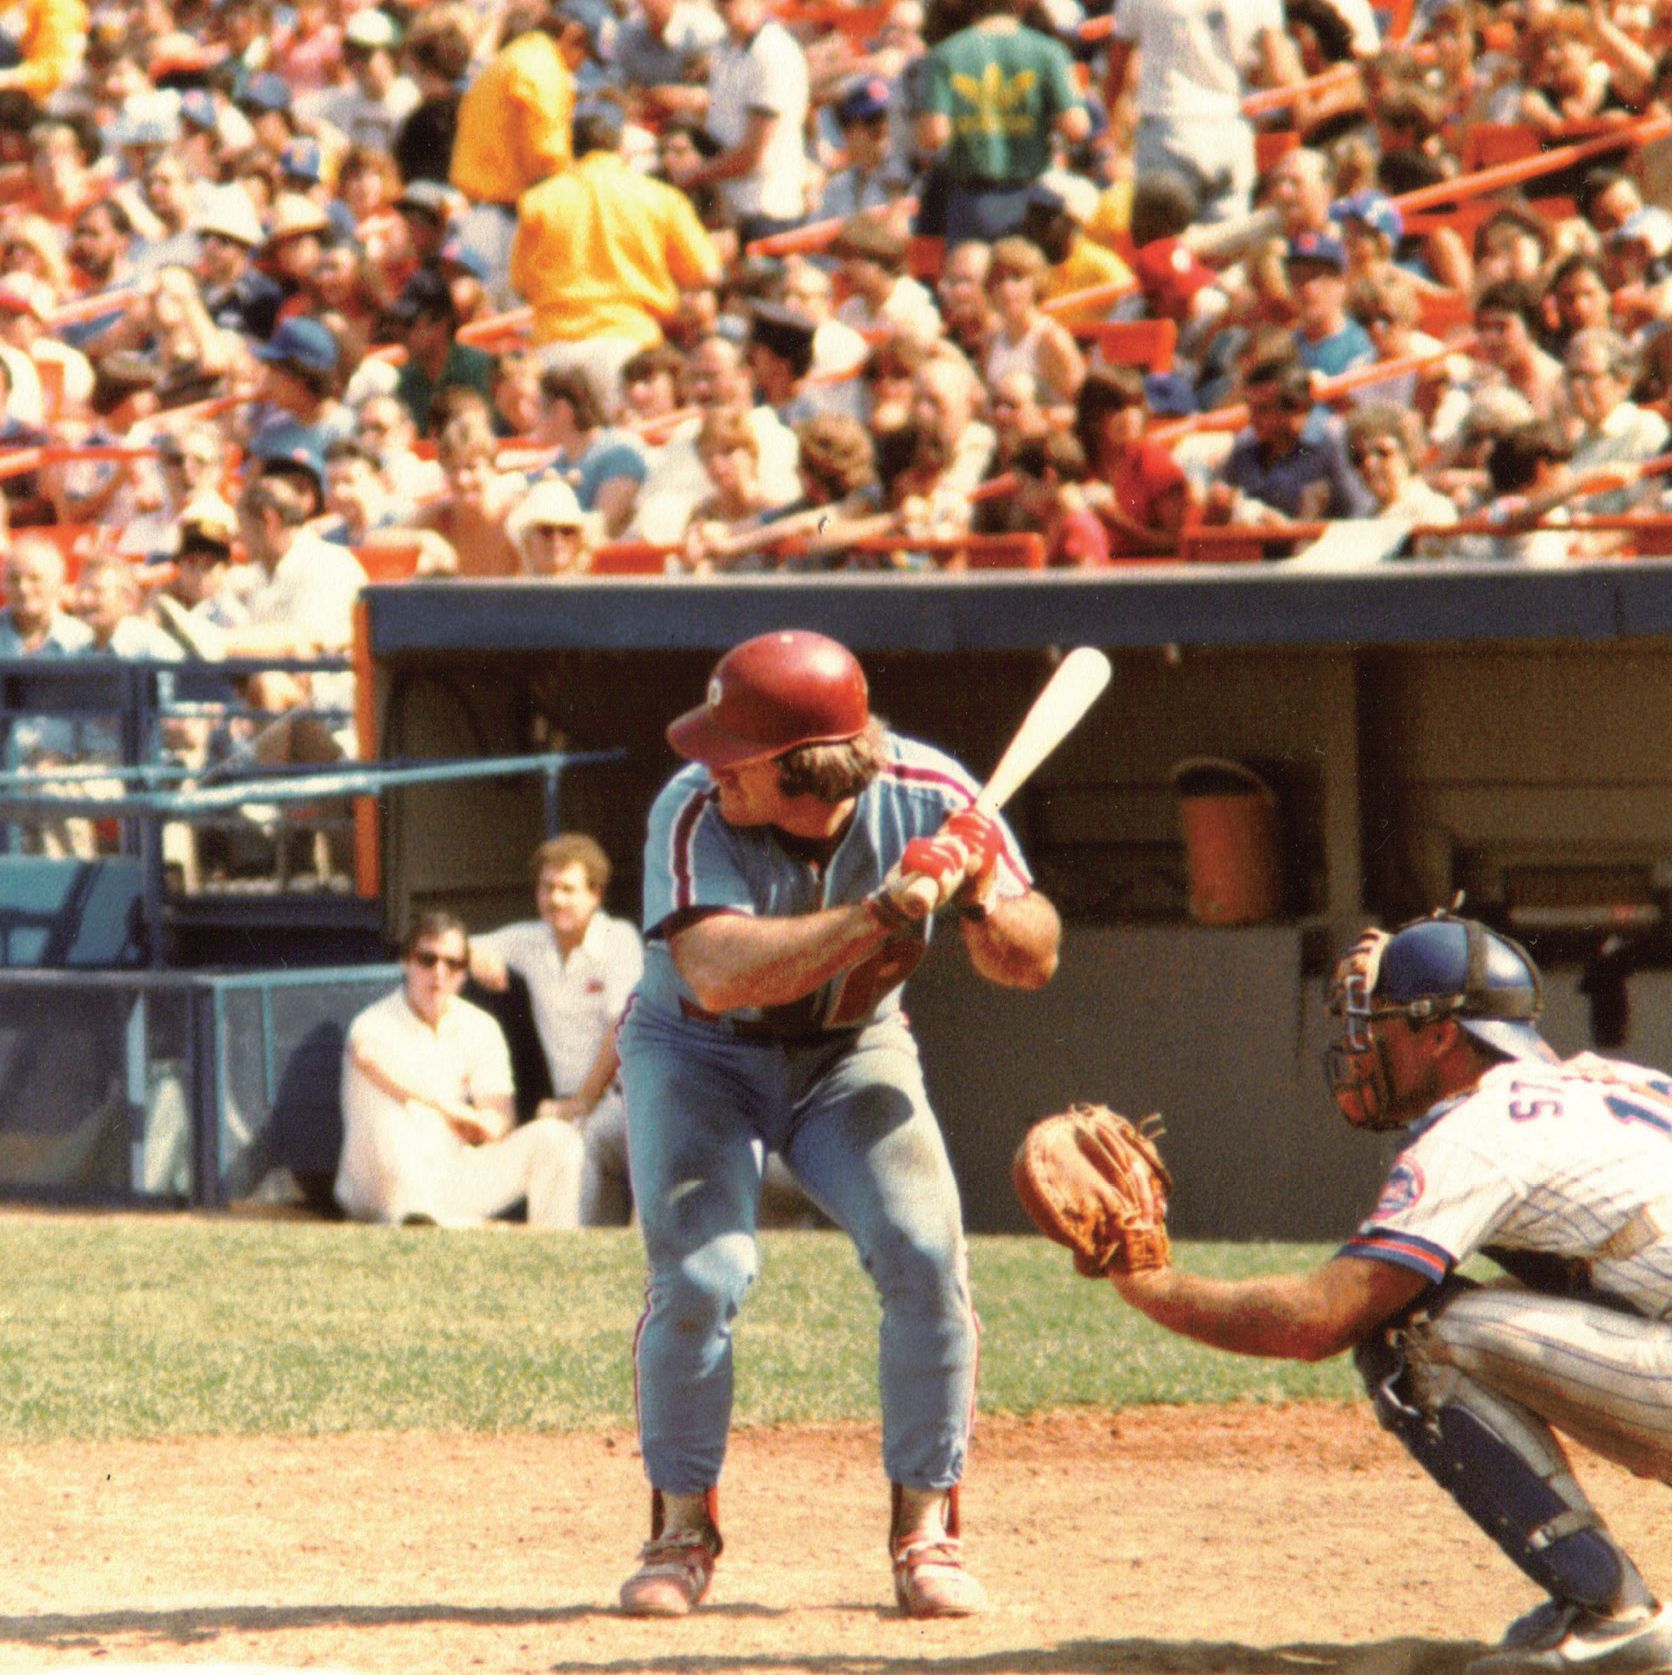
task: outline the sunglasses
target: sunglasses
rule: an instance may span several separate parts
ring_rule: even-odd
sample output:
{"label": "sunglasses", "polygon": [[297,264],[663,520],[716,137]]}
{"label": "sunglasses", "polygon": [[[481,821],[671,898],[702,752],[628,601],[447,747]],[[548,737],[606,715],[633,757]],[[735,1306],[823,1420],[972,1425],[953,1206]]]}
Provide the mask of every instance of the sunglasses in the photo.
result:
{"label": "sunglasses", "polygon": [[415,950],[411,956],[412,962],[421,969],[430,970],[440,967],[445,971],[456,974],[463,973],[468,967],[468,958],[445,955],[431,949]]}

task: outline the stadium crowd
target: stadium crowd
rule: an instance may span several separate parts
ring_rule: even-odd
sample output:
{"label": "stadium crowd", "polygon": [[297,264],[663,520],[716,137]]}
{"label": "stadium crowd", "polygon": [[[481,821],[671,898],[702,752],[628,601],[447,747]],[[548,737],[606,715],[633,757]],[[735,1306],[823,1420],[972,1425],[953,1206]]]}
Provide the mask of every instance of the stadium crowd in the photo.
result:
{"label": "stadium crowd", "polygon": [[[1378,15],[1362,0],[1252,0],[1214,15],[1176,0],[1121,0],[1090,14],[1075,0],[494,0],[24,0],[0,19],[0,444],[9,654],[173,645],[190,654],[302,655],[345,648],[351,599],[369,575],[557,576],[636,566],[686,573],[958,566],[994,537],[1038,535],[1051,566],[1300,551],[1351,518],[1350,559],[1480,557],[1535,564],[1632,551],[1634,516],[1662,512],[1672,390],[1672,8],[1630,0],[1421,0]],[[1533,161],[1494,168],[1481,136],[1518,135]],[[313,758],[343,743],[298,728],[285,748]],[[125,558],[134,584],[97,588],[99,564]]]}

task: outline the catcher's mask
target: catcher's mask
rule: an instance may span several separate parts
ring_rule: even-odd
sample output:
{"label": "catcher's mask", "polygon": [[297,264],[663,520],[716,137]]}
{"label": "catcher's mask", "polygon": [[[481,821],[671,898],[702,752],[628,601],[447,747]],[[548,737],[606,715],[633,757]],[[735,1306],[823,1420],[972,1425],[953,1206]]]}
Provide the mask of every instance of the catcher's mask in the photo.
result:
{"label": "catcher's mask", "polygon": [[1393,934],[1368,929],[1338,962],[1330,984],[1329,1009],[1340,1021],[1340,1034],[1326,1051],[1325,1070],[1332,1095],[1349,1124],[1370,1129],[1403,1127],[1410,1115],[1396,1115],[1396,1096],[1374,1025],[1379,1018],[1401,1016],[1414,1026],[1453,1017],[1462,1029],[1501,1057],[1549,1060],[1555,1056],[1534,1025],[1542,1006],[1542,983],[1536,967],[1522,946],[1477,922],[1441,912],[1409,923]]}

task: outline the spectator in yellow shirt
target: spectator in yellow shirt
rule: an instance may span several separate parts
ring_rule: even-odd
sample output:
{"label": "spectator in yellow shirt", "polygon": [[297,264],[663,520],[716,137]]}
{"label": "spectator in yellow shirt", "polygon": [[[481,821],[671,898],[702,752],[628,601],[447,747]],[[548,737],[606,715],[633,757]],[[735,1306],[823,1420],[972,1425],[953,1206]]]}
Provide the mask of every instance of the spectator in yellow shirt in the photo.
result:
{"label": "spectator in yellow shirt", "polygon": [[619,104],[600,98],[577,109],[573,129],[574,166],[527,192],[520,202],[511,265],[513,287],[535,310],[534,338],[547,368],[585,368],[612,416],[619,403],[620,368],[636,354],[663,341],[664,327],[677,316],[682,290],[713,285],[721,272],[718,255],[688,198],[676,188],[632,170],[619,155],[623,118]]}
{"label": "spectator in yellow shirt", "polygon": [[[1110,285],[1124,285],[1136,290],[1135,278],[1124,260],[1113,250],[1087,236],[1086,225],[1098,207],[1098,189],[1086,178],[1057,169],[1042,176],[1029,192],[1020,233],[1042,250],[1048,264],[1039,292],[1043,302]],[[1102,300],[1066,311],[1052,310],[1058,320],[1071,330],[1107,319],[1116,299],[1107,297]]]}
{"label": "spectator in yellow shirt", "polygon": [[42,102],[79,71],[87,43],[88,17],[83,0],[23,0],[23,4],[8,8],[0,23],[0,39],[8,42],[12,50],[1,60],[10,66],[0,70],[0,90],[17,89]]}
{"label": "spectator in yellow shirt", "polygon": [[449,175],[450,182],[475,206],[459,230],[464,243],[480,255],[488,267],[490,293],[501,287],[506,276],[517,201],[525,191],[571,166],[570,136],[575,99],[574,75],[587,58],[590,40],[589,26],[577,0],[554,0],[539,24],[510,40],[476,76],[460,101]]}

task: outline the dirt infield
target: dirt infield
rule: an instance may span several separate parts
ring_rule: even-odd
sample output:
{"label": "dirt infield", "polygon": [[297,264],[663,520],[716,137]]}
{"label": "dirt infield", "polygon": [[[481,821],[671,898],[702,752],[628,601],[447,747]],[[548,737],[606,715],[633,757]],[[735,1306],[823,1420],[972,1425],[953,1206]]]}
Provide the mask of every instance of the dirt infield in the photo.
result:
{"label": "dirt infield", "polygon": [[[1450,1675],[1535,1594],[1357,1408],[1166,1409],[981,1423],[965,1497],[969,1554],[996,1601],[989,1616],[962,1624],[907,1624],[890,1609],[875,1431],[860,1427],[749,1431],[735,1436],[721,1502],[729,1543],[711,1605],[684,1623],[627,1622],[610,1609],[641,1532],[646,1498],[633,1440],[625,1435],[532,1436],[396,1435],[28,1447],[9,1452],[0,1499],[7,1554],[0,1576],[0,1669],[110,1668],[120,1663],[342,1666],[364,1672],[604,1675],[665,1671],[887,1675],[899,1670],[1034,1675],[1103,1671],[1246,1675]],[[1672,1586],[1672,1526],[1665,1491],[1587,1458],[1580,1465],[1605,1511],[1654,1579]]]}

